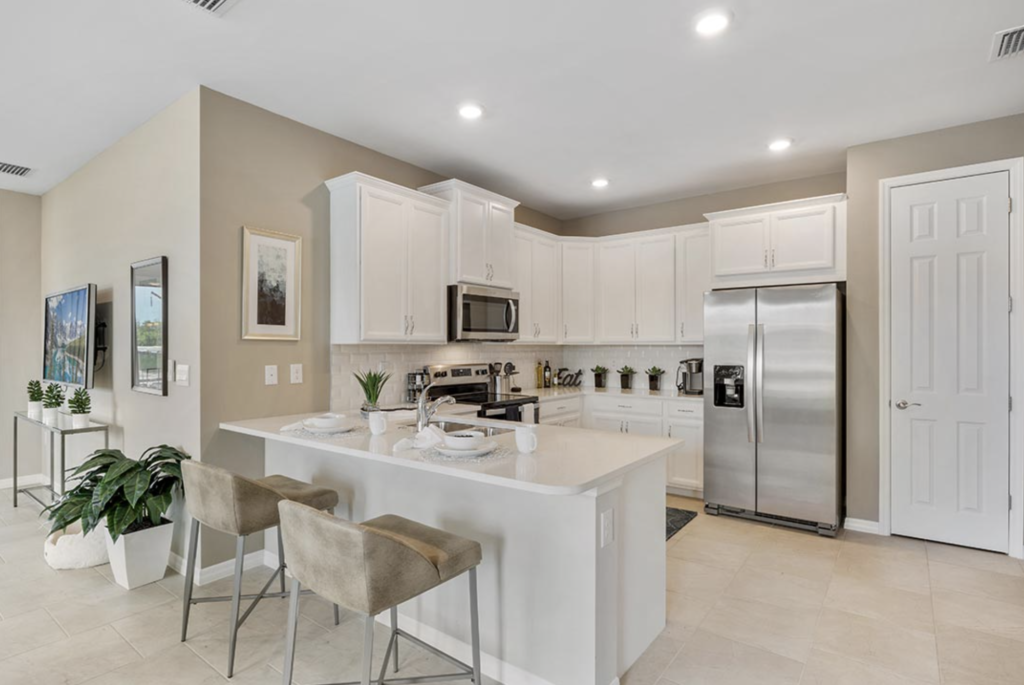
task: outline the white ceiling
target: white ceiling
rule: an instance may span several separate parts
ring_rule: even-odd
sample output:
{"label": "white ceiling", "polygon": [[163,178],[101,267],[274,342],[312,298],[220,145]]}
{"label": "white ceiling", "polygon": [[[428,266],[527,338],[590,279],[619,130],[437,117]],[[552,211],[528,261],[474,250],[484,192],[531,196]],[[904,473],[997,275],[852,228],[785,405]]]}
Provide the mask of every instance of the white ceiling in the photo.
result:
{"label": "white ceiling", "polygon": [[[490,188],[563,219],[662,200],[843,170],[845,149],[851,145],[1024,111],[1024,58],[987,62],[993,32],[1024,23],[1021,0],[721,0],[735,15],[734,25],[719,38],[701,39],[692,30],[693,18],[717,0],[242,0],[222,18],[208,16],[177,0],[40,0],[0,4],[0,160],[37,169],[26,179],[0,175],[0,188],[42,194],[108,146],[199,83],[429,169]],[[476,99],[487,108],[484,119],[466,123],[455,114],[458,103]],[[766,143],[781,135],[795,138],[794,147],[782,155],[767,152]],[[611,186],[599,192],[589,186],[596,175],[611,178]]]}

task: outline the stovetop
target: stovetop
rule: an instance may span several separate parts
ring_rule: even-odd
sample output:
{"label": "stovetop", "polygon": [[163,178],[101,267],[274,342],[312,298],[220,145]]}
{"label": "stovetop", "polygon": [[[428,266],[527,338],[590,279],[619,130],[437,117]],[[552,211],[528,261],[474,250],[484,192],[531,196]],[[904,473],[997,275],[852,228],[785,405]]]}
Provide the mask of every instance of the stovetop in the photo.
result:
{"label": "stovetop", "polygon": [[463,404],[479,405],[483,408],[493,408],[519,405],[538,402],[538,398],[534,396],[507,393],[495,394],[485,390],[454,393],[452,395],[458,403]]}

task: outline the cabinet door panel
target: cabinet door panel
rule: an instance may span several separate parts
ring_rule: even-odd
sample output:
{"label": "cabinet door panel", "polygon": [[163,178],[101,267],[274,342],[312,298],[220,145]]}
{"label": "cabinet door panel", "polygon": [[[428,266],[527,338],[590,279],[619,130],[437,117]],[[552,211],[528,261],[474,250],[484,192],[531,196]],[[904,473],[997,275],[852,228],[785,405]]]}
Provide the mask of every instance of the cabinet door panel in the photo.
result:
{"label": "cabinet door panel", "polygon": [[447,306],[446,297],[448,227],[446,210],[435,206],[411,202],[409,208],[409,269],[408,294],[410,325],[410,339],[425,342],[447,342]]}
{"label": "cabinet door panel", "polygon": [[562,340],[566,342],[592,342],[594,338],[594,250],[592,244],[566,243],[561,246],[562,262]]}
{"label": "cabinet door panel", "polygon": [[363,188],[361,192],[361,281],[362,303],[361,308],[362,340],[402,340],[406,334],[406,294],[408,285],[407,252],[407,222],[405,200],[377,189]]}
{"label": "cabinet door panel", "polygon": [[486,263],[491,265],[491,276],[489,284],[495,287],[505,287],[510,288],[512,284],[512,274],[511,253],[513,245],[514,219],[514,210],[500,203],[490,202],[487,222],[486,249],[487,258]]}
{"label": "cabinet door panel", "polygon": [[531,236],[523,232],[517,231],[514,236],[513,263],[513,289],[519,293],[519,320],[520,342],[533,342],[536,337],[535,316],[532,297],[534,276],[533,255],[533,240]]}
{"label": "cabinet door panel", "polygon": [[835,264],[835,206],[829,205],[773,214],[771,218],[771,269],[777,271],[790,271],[816,269],[832,269]]}
{"label": "cabinet door panel", "polygon": [[671,342],[676,339],[675,326],[675,235],[667,235],[638,241],[636,245],[636,340],[642,342]]}
{"label": "cabinet door panel", "polygon": [[620,416],[604,414],[592,414],[586,422],[586,428],[609,432],[625,432],[625,418]]}
{"label": "cabinet door panel", "polygon": [[537,325],[538,332],[536,342],[556,342],[558,338],[558,306],[560,285],[557,242],[535,237],[532,244],[533,277],[532,282],[532,298],[531,302],[533,320]]}
{"label": "cabinet door panel", "polygon": [[719,276],[758,273],[768,270],[767,258],[769,245],[768,214],[716,221],[711,224],[711,232],[713,243],[714,275]]}
{"label": "cabinet door panel", "polygon": [[676,255],[677,271],[676,281],[677,287],[677,341],[687,343],[703,343],[704,334],[703,319],[703,294],[711,288],[710,238],[707,230],[684,233],[677,236],[677,251]]}
{"label": "cabinet door panel", "polygon": [[654,419],[631,417],[625,417],[626,425],[626,432],[632,435],[641,435],[658,437],[662,435],[662,421],[659,419]]}
{"label": "cabinet door panel", "polygon": [[668,460],[668,483],[675,486],[695,490],[703,490],[703,428],[701,422],[671,421],[666,421],[665,432],[665,437],[683,440],[684,444],[672,453]]}
{"label": "cabinet door panel", "polygon": [[601,342],[633,342],[635,339],[633,334],[636,321],[636,294],[635,249],[633,241],[617,241],[599,244],[597,273],[598,285],[598,325],[597,340]]}
{"label": "cabinet door panel", "polygon": [[486,240],[487,236],[488,202],[460,192],[457,199],[459,216],[455,252],[456,256],[455,281],[487,285],[488,281]]}

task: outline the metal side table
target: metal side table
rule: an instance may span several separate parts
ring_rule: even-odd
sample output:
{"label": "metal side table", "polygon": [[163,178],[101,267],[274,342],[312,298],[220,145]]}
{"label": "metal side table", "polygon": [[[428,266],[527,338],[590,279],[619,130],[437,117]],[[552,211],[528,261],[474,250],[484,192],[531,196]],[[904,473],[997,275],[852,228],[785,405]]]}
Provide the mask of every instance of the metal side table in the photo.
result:
{"label": "metal side table", "polygon": [[[32,418],[25,412],[14,412],[13,427],[13,506],[18,507],[18,493],[25,494],[43,506],[50,506],[34,494],[31,490],[42,489],[50,490],[51,502],[65,492],[66,470],[66,437],[72,435],[102,432],[104,436],[104,449],[109,448],[109,425],[91,421],[86,428],[72,428],[72,420],[70,414],[58,413],[58,422],[54,425],[45,424],[41,419]],[[50,459],[50,485],[31,486],[18,490],[18,430],[20,420],[50,433],[49,455]],[[56,490],[54,463],[55,444],[59,436],[60,446],[60,471],[61,477],[59,482],[60,492]]]}

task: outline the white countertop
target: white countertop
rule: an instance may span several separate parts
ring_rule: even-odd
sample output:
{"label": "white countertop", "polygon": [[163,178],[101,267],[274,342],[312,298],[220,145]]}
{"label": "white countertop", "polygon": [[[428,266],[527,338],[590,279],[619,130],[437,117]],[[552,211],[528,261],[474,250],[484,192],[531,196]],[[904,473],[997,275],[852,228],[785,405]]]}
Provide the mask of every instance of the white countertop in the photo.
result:
{"label": "white countertop", "polygon": [[563,495],[579,494],[616,479],[632,469],[665,455],[682,444],[680,440],[595,431],[568,427],[538,426],[539,449],[530,455],[516,453],[513,432],[497,435],[493,439],[513,452],[509,457],[460,462],[425,459],[422,451],[411,449],[393,453],[395,442],[413,435],[414,429],[391,426],[384,436],[371,436],[366,431],[330,438],[311,438],[280,432],[280,428],[317,414],[305,414],[221,423],[220,429],[283,443],[335,453],[340,456],[367,459],[459,478],[542,494]]}
{"label": "white countertop", "polygon": [[583,395],[642,398],[673,401],[692,402],[703,403],[703,395],[682,395],[674,386],[669,390],[663,390],[659,392],[652,392],[646,389],[623,390],[619,388],[611,388],[599,389],[592,387],[584,387],[572,388],[568,387],[524,389],[521,394],[531,396],[537,396],[540,402],[578,395]]}

